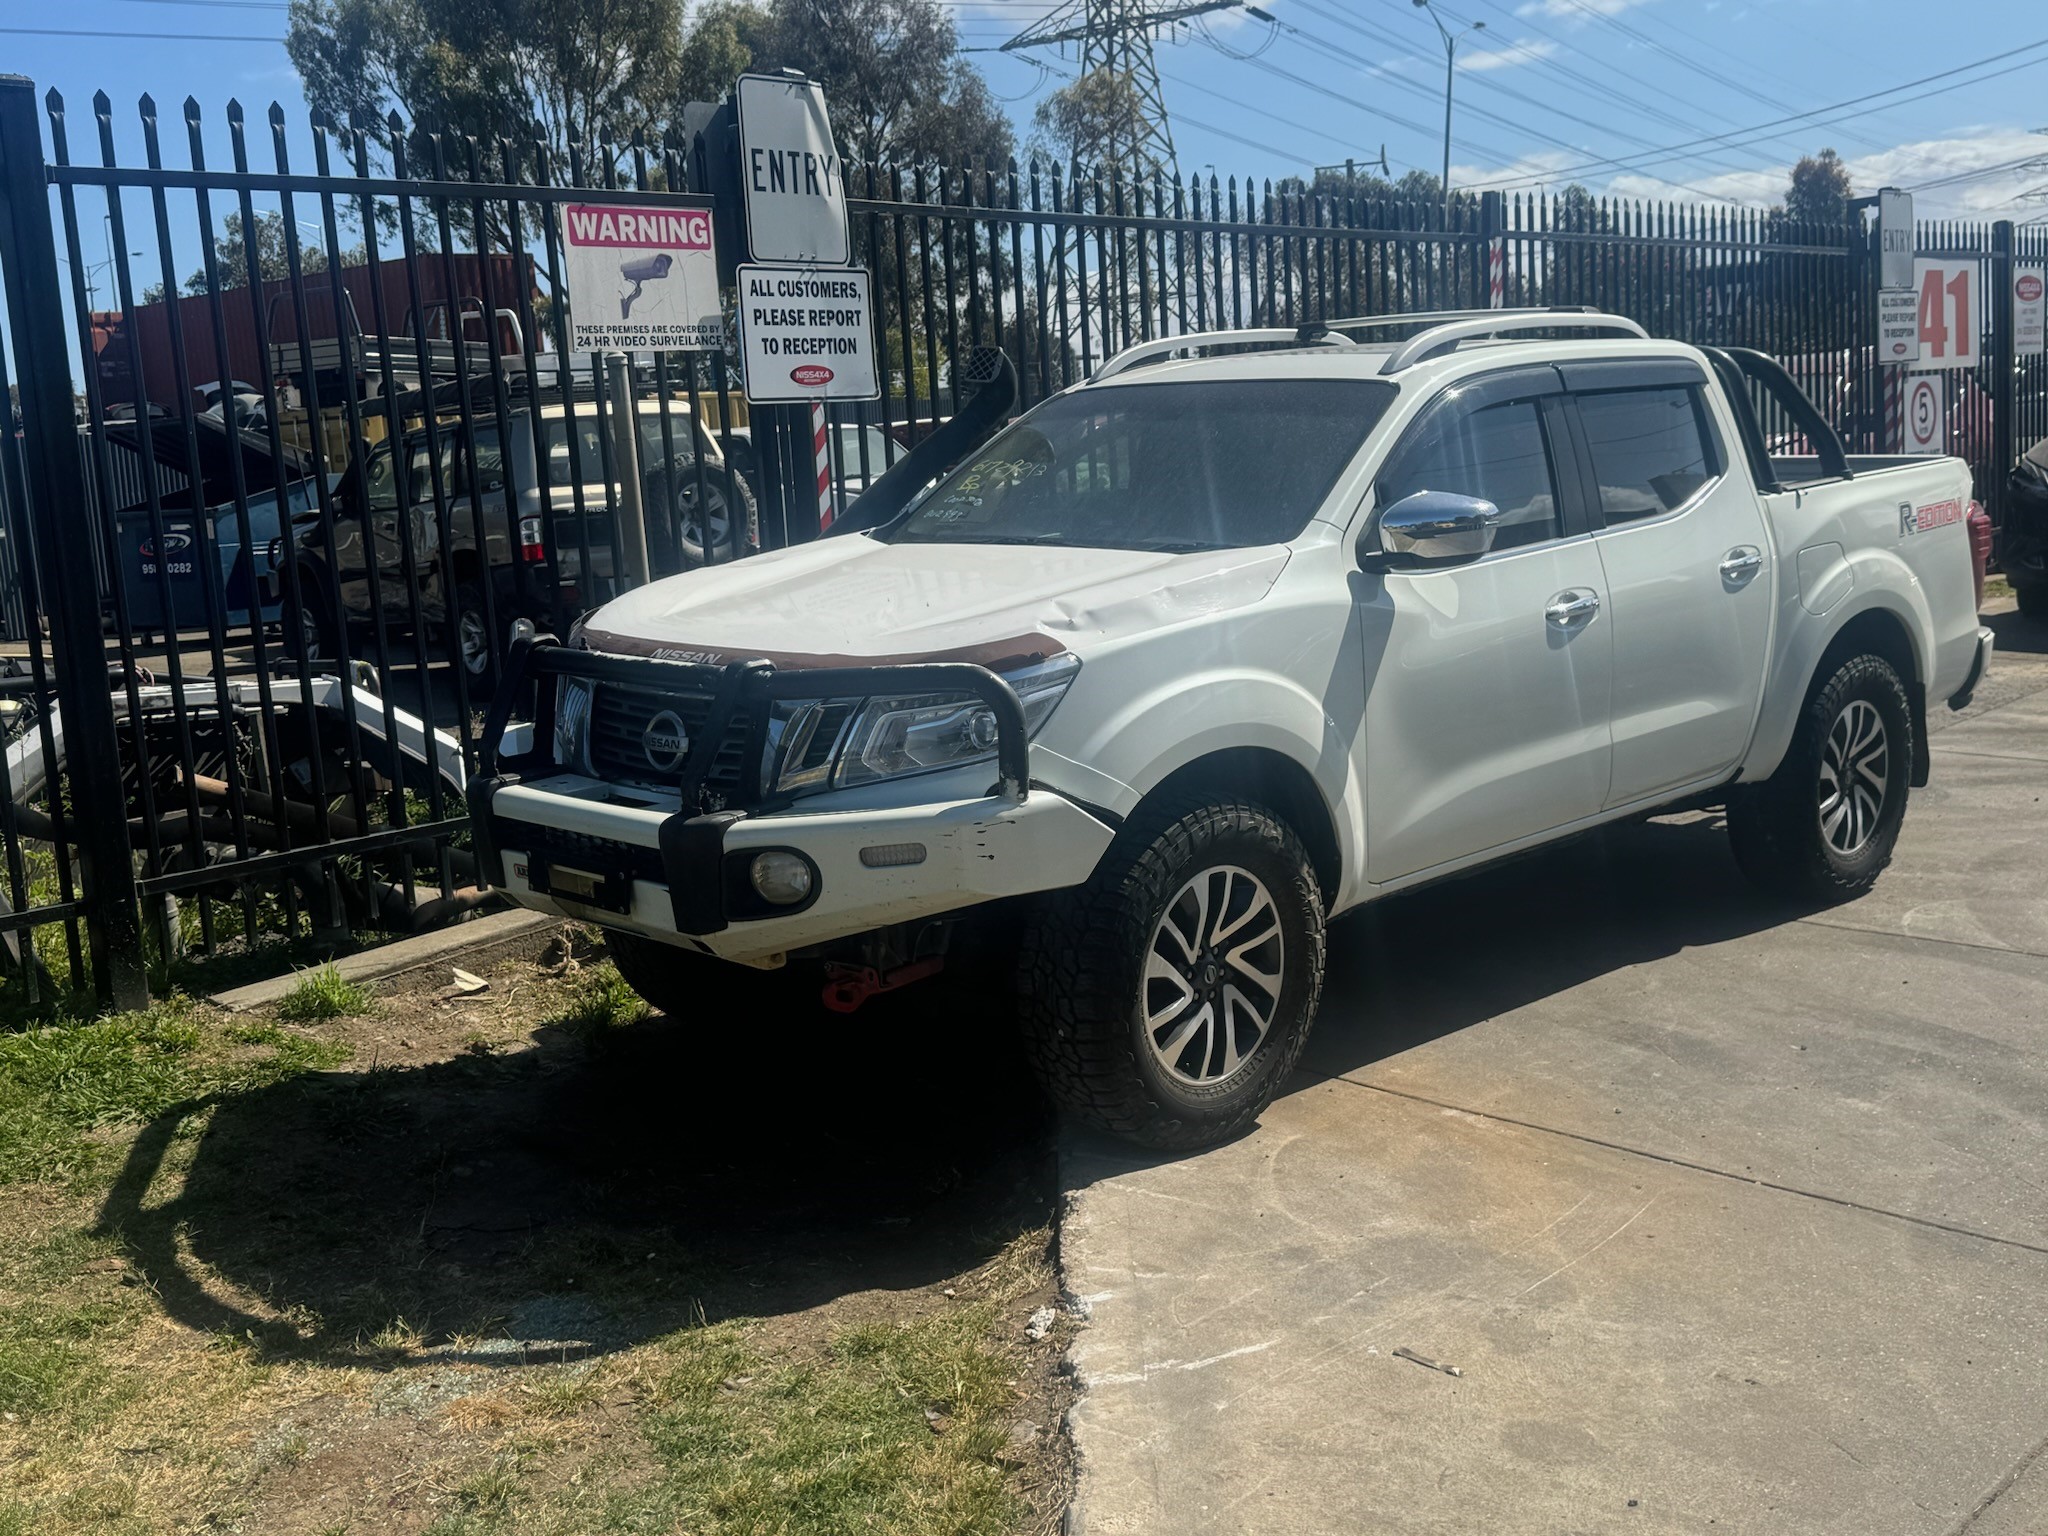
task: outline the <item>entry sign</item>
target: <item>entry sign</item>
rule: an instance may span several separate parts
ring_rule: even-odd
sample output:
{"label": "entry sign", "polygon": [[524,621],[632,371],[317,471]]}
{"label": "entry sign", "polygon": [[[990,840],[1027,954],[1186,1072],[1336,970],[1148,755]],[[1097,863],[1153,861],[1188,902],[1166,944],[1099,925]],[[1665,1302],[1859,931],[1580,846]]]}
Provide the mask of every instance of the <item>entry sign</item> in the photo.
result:
{"label": "entry sign", "polygon": [[2023,356],[2042,354],[2048,347],[2044,333],[2044,269],[2039,266],[2022,266],[2017,269],[2014,278],[2014,336],[2016,353]]}
{"label": "entry sign", "polygon": [[1883,364],[1911,364],[1920,360],[1919,295],[1916,289],[1908,288],[1880,290],[1878,297],[1878,359]]}
{"label": "entry sign", "polygon": [[747,398],[756,403],[795,403],[820,400],[870,400],[879,398],[869,272],[852,268],[805,268],[744,265],[738,269],[738,308]]}
{"label": "entry sign", "polygon": [[1945,429],[1942,380],[1930,374],[1916,374],[1908,378],[1904,407],[1905,423],[1905,452],[1913,454],[1939,454],[1945,452]]}
{"label": "entry sign", "polygon": [[850,258],[843,164],[836,150],[822,88],[809,80],[791,76],[742,75],[736,85],[741,180],[747,216],[749,253],[754,261],[845,264]]}
{"label": "entry sign", "polygon": [[1915,285],[1918,295],[1918,320],[1921,348],[1920,367],[1940,370],[1976,367],[1982,358],[1980,340],[1984,313],[1978,260],[1971,258],[1952,260],[1917,258],[1915,265]]}
{"label": "entry sign", "polygon": [[724,334],[710,211],[702,208],[572,203],[562,209],[562,229],[573,348],[600,351],[688,350],[721,348]]}
{"label": "entry sign", "polygon": [[1886,188],[1878,192],[1880,274],[1879,285],[1881,289],[1897,289],[1912,286],[1915,280],[1914,252],[1915,240],[1912,193]]}

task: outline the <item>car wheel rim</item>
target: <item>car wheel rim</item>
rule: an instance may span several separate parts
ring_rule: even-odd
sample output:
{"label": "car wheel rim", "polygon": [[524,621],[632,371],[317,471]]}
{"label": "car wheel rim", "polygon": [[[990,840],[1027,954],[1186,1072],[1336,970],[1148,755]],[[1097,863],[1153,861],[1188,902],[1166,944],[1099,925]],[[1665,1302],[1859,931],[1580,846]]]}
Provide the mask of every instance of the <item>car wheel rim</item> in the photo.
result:
{"label": "car wheel rim", "polygon": [[1853,700],[1841,710],[1830,729],[1822,752],[1818,790],[1819,825],[1824,839],[1835,852],[1846,857],[1862,850],[1876,833],[1889,782],[1889,738],[1880,712],[1867,700]]}
{"label": "car wheel rim", "polygon": [[299,609],[302,654],[308,661],[325,659],[320,628],[316,618],[309,608],[302,604]]}
{"label": "car wheel rim", "polygon": [[730,521],[724,499],[716,490],[710,492],[705,508],[701,509],[693,486],[683,492],[684,515],[683,526],[685,537],[705,550],[724,547],[730,537]]}
{"label": "car wheel rim", "polygon": [[489,638],[484,617],[473,611],[463,611],[458,620],[458,642],[463,665],[470,676],[480,676],[487,670],[490,660]]}
{"label": "car wheel rim", "polygon": [[1279,1004],[1285,960],[1285,940],[1278,906],[1262,880],[1238,866],[1209,867],[1188,880],[1168,903],[1154,927],[1146,951],[1142,998],[1145,1037],[1156,1060],[1174,1079],[1196,1086],[1214,1085],[1232,1076],[1249,1060],[1270,1033]]}

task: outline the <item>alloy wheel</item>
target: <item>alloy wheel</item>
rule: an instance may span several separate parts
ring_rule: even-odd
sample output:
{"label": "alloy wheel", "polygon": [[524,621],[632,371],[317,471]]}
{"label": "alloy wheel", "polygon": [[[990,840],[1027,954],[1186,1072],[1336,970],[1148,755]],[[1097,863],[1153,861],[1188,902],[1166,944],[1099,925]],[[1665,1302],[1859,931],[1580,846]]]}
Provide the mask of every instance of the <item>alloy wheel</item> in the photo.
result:
{"label": "alloy wheel", "polygon": [[1860,851],[1874,835],[1884,806],[1890,770],[1888,734],[1879,710],[1869,700],[1853,699],[1841,710],[1829,731],[1822,751],[1818,788],[1818,814],[1823,837],[1837,854],[1850,857]]}
{"label": "alloy wheel", "polygon": [[1260,878],[1238,866],[1218,866],[1201,871],[1186,882],[1163,910],[1147,945],[1142,994],[1145,1036],[1156,1059],[1176,1080],[1206,1087],[1230,1077],[1252,1056],[1271,1029],[1279,1005],[1285,962],[1285,942],[1278,905]]}

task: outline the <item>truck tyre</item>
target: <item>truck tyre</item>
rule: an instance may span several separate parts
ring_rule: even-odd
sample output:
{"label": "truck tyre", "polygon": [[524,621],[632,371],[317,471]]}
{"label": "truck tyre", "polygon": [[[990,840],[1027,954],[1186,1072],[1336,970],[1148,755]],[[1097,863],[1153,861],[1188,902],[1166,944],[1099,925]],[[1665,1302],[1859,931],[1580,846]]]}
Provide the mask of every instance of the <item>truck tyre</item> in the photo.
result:
{"label": "truck tyre", "polygon": [[1272,1099],[1304,1047],[1318,1005],[1325,961],[1324,906],[1312,864],[1296,833],[1264,806],[1191,794],[1141,814],[1125,825],[1085,887],[1043,900],[1023,927],[1018,956],[1018,1007],[1027,1046],[1056,1101],[1089,1124],[1154,1148],[1183,1152],[1222,1143],[1250,1125]]}
{"label": "truck tyre", "polygon": [[1905,810],[1913,758],[1913,722],[1905,688],[1893,666],[1882,657],[1865,653],[1844,658],[1809,699],[1784,760],[1772,777],[1735,795],[1727,806],[1727,821],[1736,860],[1746,876],[1764,889],[1801,901],[1833,904],[1867,891],[1891,858]]}

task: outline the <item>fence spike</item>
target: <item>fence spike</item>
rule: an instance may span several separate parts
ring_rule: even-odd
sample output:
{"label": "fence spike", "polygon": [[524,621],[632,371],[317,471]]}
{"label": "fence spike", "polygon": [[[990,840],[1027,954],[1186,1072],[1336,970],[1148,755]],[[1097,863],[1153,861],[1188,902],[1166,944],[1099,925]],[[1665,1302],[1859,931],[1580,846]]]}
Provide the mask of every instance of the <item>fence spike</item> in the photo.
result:
{"label": "fence spike", "polygon": [[144,122],[153,124],[157,117],[157,108],[153,96],[145,91],[138,99],[138,115]]}

